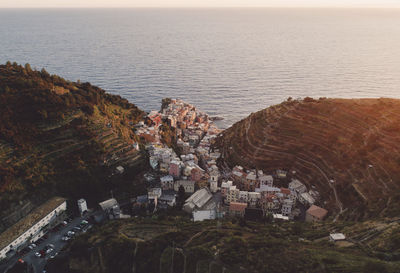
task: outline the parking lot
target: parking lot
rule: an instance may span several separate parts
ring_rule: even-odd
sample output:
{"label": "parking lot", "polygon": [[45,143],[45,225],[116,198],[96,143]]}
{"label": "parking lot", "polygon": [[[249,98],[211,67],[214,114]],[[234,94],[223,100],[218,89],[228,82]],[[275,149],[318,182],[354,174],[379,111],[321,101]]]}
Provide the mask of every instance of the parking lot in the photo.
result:
{"label": "parking lot", "polygon": [[32,249],[26,248],[21,253],[17,254],[10,260],[7,263],[0,266],[0,271],[5,273],[17,262],[21,259],[24,262],[32,266],[35,273],[42,273],[48,260],[54,258],[67,243],[69,240],[73,240],[73,237],[82,232],[86,232],[92,225],[84,221],[89,217],[78,217],[65,224],[61,224],[49,232],[35,243],[36,247]]}

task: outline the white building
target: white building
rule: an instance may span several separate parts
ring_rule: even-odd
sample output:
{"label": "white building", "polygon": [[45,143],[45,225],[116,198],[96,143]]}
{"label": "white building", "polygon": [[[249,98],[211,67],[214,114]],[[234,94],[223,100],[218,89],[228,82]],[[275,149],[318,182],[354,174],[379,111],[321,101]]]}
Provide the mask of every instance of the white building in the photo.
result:
{"label": "white building", "polygon": [[295,196],[297,198],[299,198],[299,195],[302,193],[307,192],[307,189],[305,185],[298,180],[297,179],[293,179],[289,184],[289,188],[291,192],[291,194]]}
{"label": "white building", "polygon": [[187,180],[179,180],[174,182],[174,191],[179,191],[179,187],[182,185],[184,188],[186,193],[193,193],[194,191],[195,185],[195,181]]}
{"label": "white building", "polygon": [[273,186],[273,177],[270,175],[262,175],[258,178],[260,182],[260,188],[263,184],[264,185],[271,187]]}
{"label": "white building", "polygon": [[168,176],[164,176],[160,178],[161,188],[164,190],[172,190],[174,187],[174,178],[170,175],[166,175]]}
{"label": "white building", "polygon": [[331,233],[329,237],[330,241],[336,242],[337,241],[341,241],[346,239],[345,235],[342,233]]}
{"label": "white building", "polygon": [[293,205],[293,201],[289,199],[285,199],[283,202],[282,207],[282,215],[287,216],[289,216],[291,214]]}
{"label": "white building", "polygon": [[249,192],[247,191],[239,191],[239,196],[238,198],[239,202],[243,203],[247,203],[248,201],[248,196]]}
{"label": "white building", "polygon": [[249,192],[248,195],[248,202],[250,207],[254,207],[258,205],[260,198],[261,200],[261,193],[257,192]]}
{"label": "white building", "polygon": [[233,182],[232,181],[228,181],[226,182],[222,182],[221,186],[221,190],[222,196],[226,196],[230,188],[233,184]]}
{"label": "white building", "polygon": [[208,210],[197,210],[193,211],[192,216],[193,214],[193,221],[198,221],[209,220],[216,219],[216,210],[214,209],[210,209]]}
{"label": "white building", "polygon": [[8,253],[19,250],[24,247],[26,243],[35,241],[44,235],[51,224],[56,222],[56,220],[67,208],[66,199],[59,197],[54,197],[33,211],[1,234],[0,235],[0,260],[6,258]]}
{"label": "white building", "polygon": [[229,204],[232,202],[238,202],[239,194],[240,190],[235,187],[237,186],[231,186],[229,189],[229,190],[226,195],[226,203]]}
{"label": "white building", "polygon": [[82,198],[81,200],[80,198],[77,202],[79,211],[81,216],[88,210],[86,200]]}
{"label": "white building", "polygon": [[114,198],[112,198],[99,203],[99,205],[103,211],[109,219],[119,219],[121,215],[121,213],[119,205],[116,199]]}
{"label": "white building", "polygon": [[315,199],[307,192],[303,192],[305,193],[302,193],[298,195],[299,201],[300,202],[304,205],[306,206],[310,206],[314,204],[315,203]]}
{"label": "white building", "polygon": [[208,188],[202,188],[190,196],[185,202],[183,209],[189,213],[193,212],[195,210],[201,210],[201,209],[212,197],[212,195]]}
{"label": "white building", "polygon": [[154,200],[160,198],[162,194],[162,189],[160,188],[152,188],[148,190],[148,200]]}
{"label": "white building", "polygon": [[121,174],[124,173],[124,168],[121,166],[117,166],[116,168],[116,172],[117,174]]}

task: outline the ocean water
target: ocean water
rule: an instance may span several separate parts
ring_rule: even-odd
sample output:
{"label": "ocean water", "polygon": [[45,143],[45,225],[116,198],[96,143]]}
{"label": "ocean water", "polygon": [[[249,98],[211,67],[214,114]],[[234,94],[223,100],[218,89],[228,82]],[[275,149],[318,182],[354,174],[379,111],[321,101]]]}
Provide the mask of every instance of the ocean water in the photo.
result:
{"label": "ocean water", "polygon": [[163,97],[181,98],[194,104],[211,115],[223,117],[222,127],[228,126],[251,113],[282,101],[289,97],[393,97],[400,98],[400,10],[368,9],[139,9],[73,9],[61,10],[51,9],[21,10],[5,9],[0,11],[0,62],[4,64],[8,60],[41,68],[70,80],[88,81],[112,93],[121,95],[145,110],[159,109]]}

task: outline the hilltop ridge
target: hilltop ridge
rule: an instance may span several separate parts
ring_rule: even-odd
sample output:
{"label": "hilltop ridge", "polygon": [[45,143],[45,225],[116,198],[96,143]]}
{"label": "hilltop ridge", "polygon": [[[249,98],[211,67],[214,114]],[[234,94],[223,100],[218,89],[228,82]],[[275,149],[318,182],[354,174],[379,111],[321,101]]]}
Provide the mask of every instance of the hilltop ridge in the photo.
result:
{"label": "hilltop ridge", "polygon": [[326,201],[326,206],[333,215],[341,214],[353,219],[381,216],[399,216],[400,192],[400,157],[398,152],[400,148],[400,100],[390,99],[318,99],[306,98],[302,100],[289,100],[252,114],[221,133],[214,144],[222,153],[221,165],[233,166],[238,165],[270,171],[281,169],[289,171],[309,187],[315,187]]}
{"label": "hilltop ridge", "polygon": [[[127,175],[137,172],[137,166],[147,166],[144,153],[134,148],[133,144],[141,142],[134,132],[133,125],[143,118],[144,112],[128,101],[118,96],[108,94],[103,90],[88,83],[71,82],[55,75],[50,75],[44,68],[40,71],[33,70],[28,63],[25,67],[15,64],[0,65],[0,205],[3,209],[0,216],[1,222],[0,230],[6,226],[16,221],[39,203],[56,194],[71,198],[86,197],[90,202],[105,196],[117,183],[109,178],[116,166],[124,165]],[[122,185],[132,187],[133,185]]]}

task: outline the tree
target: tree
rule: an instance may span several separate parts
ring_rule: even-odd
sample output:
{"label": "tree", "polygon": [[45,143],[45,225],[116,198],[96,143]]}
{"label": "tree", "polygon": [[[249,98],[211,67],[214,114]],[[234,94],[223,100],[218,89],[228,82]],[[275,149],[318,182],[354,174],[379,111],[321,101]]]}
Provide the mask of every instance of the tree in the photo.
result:
{"label": "tree", "polygon": [[183,186],[181,184],[178,190],[177,203],[178,208],[182,208],[185,200],[185,190]]}
{"label": "tree", "polygon": [[42,68],[41,73],[42,77],[48,78],[49,76],[50,78],[50,74],[44,69],[46,68]]}
{"label": "tree", "polygon": [[26,63],[25,65],[25,69],[27,72],[31,72],[32,71],[31,67],[29,63]]}

